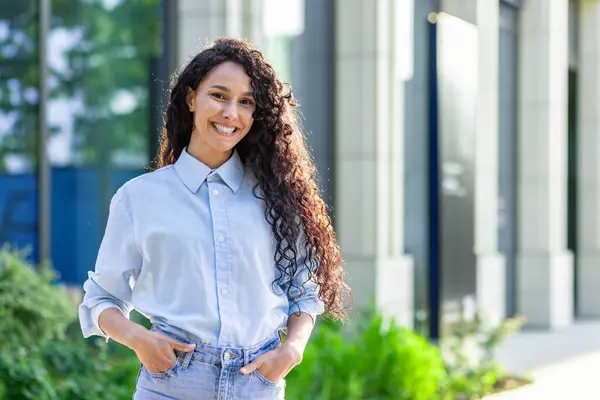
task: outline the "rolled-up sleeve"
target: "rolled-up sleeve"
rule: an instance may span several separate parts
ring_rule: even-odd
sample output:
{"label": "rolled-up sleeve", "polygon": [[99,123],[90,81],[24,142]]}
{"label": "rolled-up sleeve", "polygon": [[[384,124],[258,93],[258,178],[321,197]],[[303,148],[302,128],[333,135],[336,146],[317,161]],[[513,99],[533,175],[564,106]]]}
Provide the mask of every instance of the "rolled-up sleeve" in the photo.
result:
{"label": "rolled-up sleeve", "polygon": [[296,313],[305,313],[311,316],[314,322],[317,316],[324,312],[324,304],[319,295],[319,286],[311,277],[311,273],[319,266],[311,266],[305,248],[300,239],[298,245],[298,256],[296,260],[297,264],[297,271],[293,278],[283,288],[287,294],[289,302],[289,315]]}
{"label": "rolled-up sleeve", "polygon": [[98,322],[100,314],[109,307],[119,309],[128,319],[133,307],[131,300],[133,287],[141,269],[142,260],[134,240],[134,233],[133,224],[129,201],[124,186],[117,191],[111,200],[108,220],[104,235],[99,250],[94,271],[88,273],[88,278],[83,286],[84,292],[84,297],[79,309],[79,318],[83,336],[88,337],[95,335],[108,338],[100,328]]}

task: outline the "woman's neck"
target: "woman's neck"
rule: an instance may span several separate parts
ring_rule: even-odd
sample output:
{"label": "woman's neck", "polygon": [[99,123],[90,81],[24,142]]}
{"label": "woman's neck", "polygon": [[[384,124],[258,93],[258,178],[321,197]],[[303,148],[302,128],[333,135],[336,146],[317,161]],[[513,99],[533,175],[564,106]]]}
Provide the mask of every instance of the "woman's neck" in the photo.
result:
{"label": "woman's neck", "polygon": [[231,156],[234,150],[230,150],[226,152],[217,151],[206,144],[196,142],[192,137],[188,146],[187,151],[190,155],[200,161],[207,166],[213,170],[218,168],[226,162]]}

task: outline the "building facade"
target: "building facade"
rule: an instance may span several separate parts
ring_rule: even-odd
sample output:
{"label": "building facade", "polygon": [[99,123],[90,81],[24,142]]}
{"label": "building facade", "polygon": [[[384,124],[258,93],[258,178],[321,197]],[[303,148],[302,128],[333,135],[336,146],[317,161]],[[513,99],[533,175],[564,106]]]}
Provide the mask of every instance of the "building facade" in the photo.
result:
{"label": "building facade", "polygon": [[32,0],[0,4],[0,241],[30,248],[33,261],[50,260],[65,284],[80,285],[94,264],[111,195],[123,182],[146,171],[157,150],[157,140],[171,72],[177,70],[206,43],[219,36],[245,37],[262,49],[286,82],[290,82],[302,107],[304,129],[320,173],[320,184],[338,233],[356,311],[374,302],[385,314],[432,337],[439,337],[458,319],[478,312],[490,323],[521,313],[531,326],[553,329],[569,326],[577,318],[600,318],[600,169],[596,166],[600,147],[600,53],[599,40],[600,0],[287,0],[159,0],[140,2],[113,0]]}

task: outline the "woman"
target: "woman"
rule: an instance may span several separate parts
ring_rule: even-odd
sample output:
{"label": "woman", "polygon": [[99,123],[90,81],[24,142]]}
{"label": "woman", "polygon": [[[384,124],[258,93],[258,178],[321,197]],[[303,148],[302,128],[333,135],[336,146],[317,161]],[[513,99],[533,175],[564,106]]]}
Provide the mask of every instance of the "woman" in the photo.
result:
{"label": "woman", "polygon": [[[84,285],[85,295],[79,310],[83,336],[99,335],[110,338],[134,350],[141,362],[134,399],[284,399],[285,375],[300,362],[317,315],[325,312],[336,318],[345,318],[343,300],[349,292],[342,278],[341,258],[334,233],[313,179],[315,169],[295,120],[291,90],[287,91],[261,53],[246,42],[222,38],[193,58],[173,85],[166,113],[158,169],[125,183],[112,198],[107,226],[94,270]],[[149,317],[153,323],[151,331],[129,320],[132,308]],[[284,343],[280,332],[286,332]]]}

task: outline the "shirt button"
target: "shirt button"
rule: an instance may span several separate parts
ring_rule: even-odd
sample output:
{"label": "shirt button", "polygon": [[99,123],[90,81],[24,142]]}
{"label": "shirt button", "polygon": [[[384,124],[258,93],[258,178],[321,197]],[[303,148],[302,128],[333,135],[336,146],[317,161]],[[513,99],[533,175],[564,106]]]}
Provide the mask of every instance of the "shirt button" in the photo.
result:
{"label": "shirt button", "polygon": [[215,196],[219,194],[219,191],[216,189],[214,189],[212,193],[214,194],[212,195],[216,195]]}
{"label": "shirt button", "polygon": [[228,290],[226,289],[222,289],[221,292],[222,295],[225,296],[228,294]]}
{"label": "shirt button", "polygon": [[224,242],[224,238],[223,236],[219,236],[217,240],[221,243]]}

